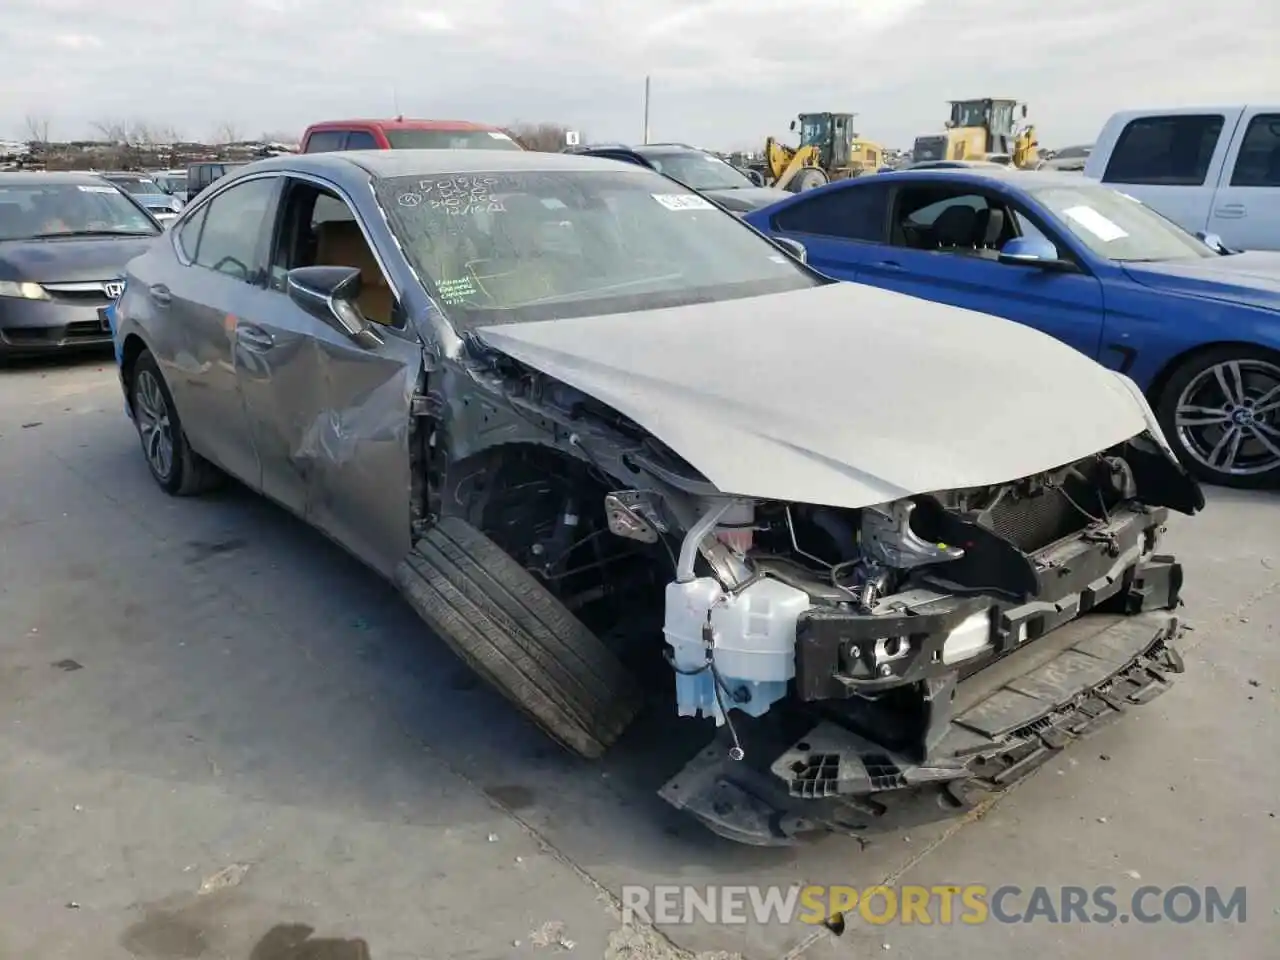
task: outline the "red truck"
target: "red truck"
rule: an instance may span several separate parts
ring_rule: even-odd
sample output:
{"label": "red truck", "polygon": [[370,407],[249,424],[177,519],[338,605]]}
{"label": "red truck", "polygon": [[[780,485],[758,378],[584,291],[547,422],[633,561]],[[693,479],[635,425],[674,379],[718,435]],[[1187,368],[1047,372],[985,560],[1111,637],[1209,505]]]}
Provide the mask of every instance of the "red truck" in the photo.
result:
{"label": "red truck", "polygon": [[328,121],[311,125],[304,133],[300,149],[304,153],[373,149],[484,149],[517,150],[523,149],[509,134],[496,127],[466,121],[409,119],[397,117],[393,119],[364,119]]}

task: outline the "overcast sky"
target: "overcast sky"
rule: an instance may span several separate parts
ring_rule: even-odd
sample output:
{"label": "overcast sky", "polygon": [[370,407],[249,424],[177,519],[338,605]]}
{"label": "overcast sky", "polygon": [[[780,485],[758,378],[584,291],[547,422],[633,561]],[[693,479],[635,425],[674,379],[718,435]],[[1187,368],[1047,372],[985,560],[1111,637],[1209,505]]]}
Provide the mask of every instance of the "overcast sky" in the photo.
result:
{"label": "overcast sky", "polygon": [[28,114],[48,119],[54,139],[90,136],[95,120],[135,120],[174,127],[186,138],[206,137],[226,122],[248,137],[265,131],[300,132],[309,122],[348,116],[408,116],[563,123],[598,141],[642,138],[644,76],[652,75],[651,129],[654,139],[684,140],[719,149],[759,147],[767,133],[786,137],[788,121],[801,111],[857,112],[859,133],[890,146],[909,146],[914,136],[941,128],[948,99],[996,95],[1025,100],[1045,146],[1091,141],[1110,111],[1126,107],[1280,100],[1280,0],[866,0],[252,0],[0,0],[0,135],[25,139]]}

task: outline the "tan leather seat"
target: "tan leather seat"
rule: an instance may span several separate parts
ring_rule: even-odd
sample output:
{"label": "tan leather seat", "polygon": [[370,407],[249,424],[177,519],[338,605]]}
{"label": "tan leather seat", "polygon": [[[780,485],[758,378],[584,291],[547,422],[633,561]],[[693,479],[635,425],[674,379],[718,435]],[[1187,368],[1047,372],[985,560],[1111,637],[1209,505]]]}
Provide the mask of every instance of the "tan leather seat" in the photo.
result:
{"label": "tan leather seat", "polygon": [[394,304],[394,296],[362,232],[354,220],[333,220],[316,225],[317,241],[316,265],[353,267],[360,270],[362,284],[357,303],[364,315],[371,321],[385,325],[391,323]]}

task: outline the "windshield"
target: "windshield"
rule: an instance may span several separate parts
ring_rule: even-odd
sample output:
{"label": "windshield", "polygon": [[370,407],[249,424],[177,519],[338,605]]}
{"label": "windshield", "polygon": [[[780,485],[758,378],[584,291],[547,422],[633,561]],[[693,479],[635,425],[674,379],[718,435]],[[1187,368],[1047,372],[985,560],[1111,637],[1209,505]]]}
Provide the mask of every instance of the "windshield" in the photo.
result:
{"label": "windshield", "polygon": [[659,172],[671,177],[692,188],[699,190],[724,189],[736,189],[753,186],[749,178],[724,161],[713,155],[696,151],[651,153],[645,155],[645,159]]}
{"label": "windshield", "polygon": [[186,189],[187,179],[186,174],[165,174],[157,177],[156,181],[161,188],[169,193],[177,193]]}
{"label": "windshield", "polygon": [[974,127],[985,126],[987,122],[987,101],[968,101],[952,103],[951,118],[954,127]]}
{"label": "windshield", "polygon": [[165,192],[153,179],[136,177],[107,177],[110,181],[131,194],[138,195],[153,195],[160,194]]}
{"label": "windshield", "polygon": [[386,130],[386,137],[392,149],[479,149],[518,150],[522,149],[510,136],[499,131],[471,130],[405,130]]}
{"label": "windshield", "polygon": [[17,240],[91,234],[144,236],[158,234],[157,226],[114,186],[107,184],[43,184],[0,187],[0,240]]}
{"label": "windshield", "polygon": [[772,244],[704,198],[645,169],[619,171],[494,173],[459,176],[398,177],[378,181],[375,190],[402,249],[455,323],[462,327],[636,311],[739,298],[810,287],[822,283]]}
{"label": "windshield", "polygon": [[800,146],[812,145],[821,147],[830,141],[831,118],[828,114],[801,115]]}
{"label": "windshield", "polygon": [[1109,259],[1122,262],[1159,261],[1210,257],[1218,255],[1198,239],[1134,199],[1106,187],[1082,186],[1034,188],[1030,192],[1057,217],[1059,221],[1094,253]]}

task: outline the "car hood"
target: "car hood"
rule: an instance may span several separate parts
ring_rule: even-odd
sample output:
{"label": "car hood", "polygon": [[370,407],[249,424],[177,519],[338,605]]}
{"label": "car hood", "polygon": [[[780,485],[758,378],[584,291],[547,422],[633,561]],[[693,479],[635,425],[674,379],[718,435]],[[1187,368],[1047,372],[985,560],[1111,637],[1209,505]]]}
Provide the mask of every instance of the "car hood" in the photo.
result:
{"label": "car hood", "polygon": [[1148,263],[1124,263],[1124,271],[1136,282],[1148,287],[1221,301],[1236,302],[1271,309],[1280,309],[1280,252],[1252,251],[1219,257]]}
{"label": "car hood", "polygon": [[855,508],[925,492],[1005,482],[1068,463],[1133,437],[1149,427],[1149,406],[1117,376],[1069,347],[1018,323],[851,283],[840,283],[789,293],[644,312],[484,327],[476,332],[483,343],[598,399],[647,429],[727,494]]}
{"label": "car hood", "polygon": [[126,263],[146,251],[154,238],[144,237],[94,237],[0,242],[0,278],[34,282],[63,282],[96,281],[124,276]]}
{"label": "car hood", "polygon": [[765,187],[743,187],[727,189],[711,189],[699,191],[731,211],[738,212],[748,212],[764,207],[794,195],[784,190]]}

